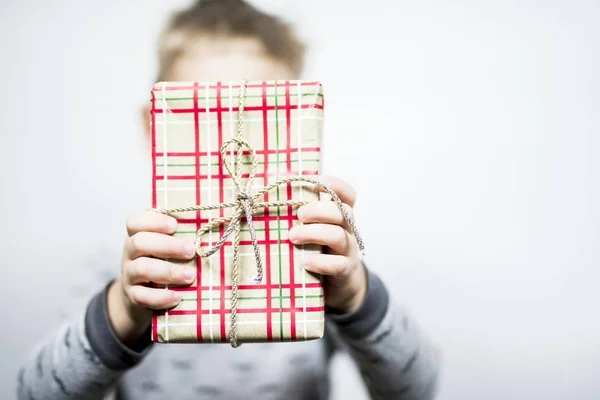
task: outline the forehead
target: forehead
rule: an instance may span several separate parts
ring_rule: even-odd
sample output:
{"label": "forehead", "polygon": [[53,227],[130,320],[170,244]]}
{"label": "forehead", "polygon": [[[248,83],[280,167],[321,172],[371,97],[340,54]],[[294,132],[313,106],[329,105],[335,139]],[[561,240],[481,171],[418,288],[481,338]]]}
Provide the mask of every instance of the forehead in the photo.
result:
{"label": "forehead", "polygon": [[255,38],[202,36],[190,39],[182,54],[175,62],[168,79],[175,81],[216,81],[243,80],[297,79],[297,78],[286,64],[269,56],[260,42]]}

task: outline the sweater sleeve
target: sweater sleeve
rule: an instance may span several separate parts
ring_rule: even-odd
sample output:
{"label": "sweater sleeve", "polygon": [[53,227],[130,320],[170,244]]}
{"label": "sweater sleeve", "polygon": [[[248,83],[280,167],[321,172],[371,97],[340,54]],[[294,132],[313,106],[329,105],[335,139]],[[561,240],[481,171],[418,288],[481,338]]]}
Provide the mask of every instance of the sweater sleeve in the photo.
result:
{"label": "sweater sleeve", "polygon": [[341,314],[329,309],[328,316],[336,325],[337,335],[357,365],[372,399],[429,400],[435,398],[437,387],[440,365],[439,355],[432,343],[408,312],[391,301],[389,294],[381,280],[372,272],[368,270],[368,291],[364,302],[358,310],[349,314]]}
{"label": "sweater sleeve", "polygon": [[133,347],[129,347],[119,341],[113,331],[108,318],[106,303],[107,286],[90,300],[86,308],[85,313],[64,324],[51,334],[44,338],[31,354],[19,371],[17,393],[20,400],[27,400],[47,398],[64,400],[69,399],[103,399],[116,382],[126,371],[139,363],[151,348],[150,335],[145,335]]}

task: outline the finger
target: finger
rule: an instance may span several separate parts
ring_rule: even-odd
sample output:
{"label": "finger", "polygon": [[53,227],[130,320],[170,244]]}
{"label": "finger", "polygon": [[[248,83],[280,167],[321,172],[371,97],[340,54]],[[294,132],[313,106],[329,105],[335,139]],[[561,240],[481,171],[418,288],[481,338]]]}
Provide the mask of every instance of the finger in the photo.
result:
{"label": "finger", "polygon": [[192,283],[196,276],[196,269],[189,265],[178,264],[154,258],[140,257],[126,264],[124,274],[126,279],[129,284],[136,284],[152,282],[162,284],[188,285]]}
{"label": "finger", "polygon": [[[349,230],[346,220],[335,203],[330,201],[319,201],[317,202],[310,203],[299,208],[297,213],[299,220],[305,223],[323,223],[339,225]],[[346,204],[342,205],[350,217],[353,215],[352,208]]]}
{"label": "finger", "polygon": [[143,231],[167,234],[171,234],[175,232],[177,227],[177,220],[170,216],[153,211],[143,211],[131,215],[126,222],[127,231],[129,236],[132,236],[137,233]]}
{"label": "finger", "polygon": [[347,277],[352,273],[355,267],[350,257],[340,255],[326,254],[311,254],[305,256],[303,264],[306,270],[317,274],[329,276],[340,279]]}
{"label": "finger", "polygon": [[[356,199],[356,192],[350,184],[343,180],[339,178],[331,176],[320,176],[316,178],[316,179],[327,186],[336,193],[342,202],[347,204],[353,207],[355,203]],[[320,191],[324,191],[325,189],[319,188]]]}
{"label": "finger", "polygon": [[139,306],[152,309],[168,309],[177,305],[180,301],[181,297],[179,293],[171,290],[160,288],[151,288],[139,285],[133,285],[128,290],[128,296],[131,302]]}
{"label": "finger", "polygon": [[326,224],[307,224],[293,227],[289,233],[289,238],[292,243],[297,245],[306,244],[316,244],[329,247],[333,253],[343,255],[349,255],[352,249],[349,234],[343,228],[338,225]]}
{"label": "finger", "polygon": [[184,239],[163,234],[151,232],[138,232],[129,238],[126,244],[128,256],[132,260],[144,256],[148,256],[166,259],[178,259],[185,260],[193,258],[196,254],[196,248],[193,242],[188,239]]}

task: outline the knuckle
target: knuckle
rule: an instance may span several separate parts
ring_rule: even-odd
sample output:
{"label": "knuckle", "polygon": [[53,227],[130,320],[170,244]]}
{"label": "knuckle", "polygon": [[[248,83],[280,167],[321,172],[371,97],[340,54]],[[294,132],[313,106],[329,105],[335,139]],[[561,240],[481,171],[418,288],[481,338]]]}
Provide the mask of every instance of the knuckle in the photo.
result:
{"label": "knuckle", "polygon": [[351,270],[351,264],[348,258],[344,256],[344,260],[337,266],[336,271],[336,275],[339,277],[344,277],[350,274]]}
{"label": "knuckle", "polygon": [[132,274],[133,266],[133,260],[125,259],[124,259],[121,264],[121,276],[124,283],[126,284],[132,280],[131,278]]}
{"label": "knuckle", "polygon": [[347,276],[351,274],[353,270],[353,263],[350,257],[345,257],[343,269],[343,272],[344,276]]}
{"label": "knuckle", "polygon": [[348,244],[347,236],[345,231],[340,226],[340,228],[336,230],[335,238],[334,238],[336,246],[342,251],[346,251]]}
{"label": "knuckle", "polygon": [[140,249],[141,244],[140,241],[140,237],[141,237],[140,233],[136,233],[129,238],[129,248],[131,252],[138,252]]}
{"label": "knuckle", "polygon": [[336,278],[339,278],[343,276],[343,269],[342,265],[336,265],[336,266],[332,268],[332,276]]}
{"label": "knuckle", "polygon": [[141,279],[148,277],[148,267],[147,262],[149,261],[145,258],[141,257],[133,260],[129,263],[129,275],[134,278]]}
{"label": "knuckle", "polygon": [[131,286],[128,291],[128,296],[131,302],[138,305],[142,305],[144,304],[144,300],[142,294],[137,290],[136,286]]}
{"label": "knuckle", "polygon": [[135,217],[132,215],[128,217],[126,221],[126,228],[128,232],[132,232],[134,230],[135,226]]}
{"label": "knuckle", "polygon": [[161,216],[161,224],[170,232],[168,233],[173,232],[177,230],[178,225],[178,221],[173,217],[172,216],[164,215],[165,216]]}
{"label": "knuckle", "polygon": [[353,203],[355,203],[357,199],[357,194],[356,190],[352,187],[350,189],[350,193],[349,197]]}
{"label": "knuckle", "polygon": [[343,266],[340,264],[336,265],[332,269],[332,276],[336,278],[342,277],[343,275]]}

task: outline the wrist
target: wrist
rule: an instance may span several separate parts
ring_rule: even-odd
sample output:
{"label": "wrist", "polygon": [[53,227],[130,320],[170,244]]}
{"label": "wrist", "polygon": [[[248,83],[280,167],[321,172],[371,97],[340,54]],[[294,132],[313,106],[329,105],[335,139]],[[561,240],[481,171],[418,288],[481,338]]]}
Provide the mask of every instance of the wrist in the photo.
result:
{"label": "wrist", "polygon": [[386,314],[389,306],[389,294],[383,283],[376,274],[364,267],[367,278],[366,289],[366,293],[357,309],[351,312],[343,312],[339,309],[326,308],[329,317],[341,330],[348,337],[354,339],[360,339],[365,337],[372,333],[381,322]]}
{"label": "wrist", "polygon": [[353,295],[348,301],[341,311],[345,313],[352,313],[359,309],[364,302],[367,292],[367,274],[366,269],[361,262],[356,273],[357,277],[355,278],[357,282],[356,285],[356,290]]}
{"label": "wrist", "polygon": [[122,280],[117,280],[108,288],[107,297],[107,310],[109,321],[116,336],[124,343],[132,343],[138,340],[147,330],[151,322],[151,311],[147,309],[132,304],[126,296],[122,284]]}
{"label": "wrist", "polygon": [[90,300],[86,309],[85,318],[85,332],[90,346],[93,352],[102,362],[105,366],[112,370],[119,371],[126,370],[136,365],[143,359],[150,349],[152,344],[149,332],[144,335],[137,334],[139,325],[131,322],[128,315],[121,306],[126,303],[120,302],[118,294],[120,285],[113,281],[105,287]]}
{"label": "wrist", "polygon": [[347,314],[352,313],[359,309],[364,302],[368,291],[368,277],[367,270],[361,261],[356,269],[350,276],[346,278],[346,282],[342,283],[339,287],[346,289],[341,290],[340,289],[336,300],[331,302],[328,307],[330,312],[334,312],[340,314]]}

